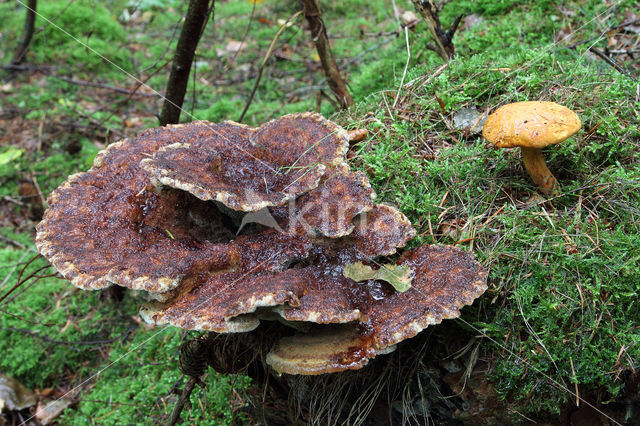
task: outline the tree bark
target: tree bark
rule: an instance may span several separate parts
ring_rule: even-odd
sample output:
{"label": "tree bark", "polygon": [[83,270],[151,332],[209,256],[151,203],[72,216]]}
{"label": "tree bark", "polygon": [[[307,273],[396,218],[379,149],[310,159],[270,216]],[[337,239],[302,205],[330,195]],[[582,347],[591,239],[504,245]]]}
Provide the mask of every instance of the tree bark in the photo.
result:
{"label": "tree bark", "polygon": [[345,83],[340,74],[338,67],[331,51],[329,41],[324,23],[321,16],[318,4],[316,0],[301,0],[304,8],[304,13],[310,27],[311,34],[319,56],[323,70],[327,79],[330,88],[336,96],[341,107],[345,109],[354,104],[353,100],[349,93]]}
{"label": "tree bark", "polygon": [[37,0],[29,0],[27,4],[25,22],[22,35],[22,38],[18,49],[15,53],[11,63],[13,65],[19,65],[23,61],[33,37],[34,31],[36,14]]}
{"label": "tree bark", "polygon": [[168,83],[166,89],[165,98],[162,111],[159,120],[161,126],[178,123],[189,79],[189,75],[195,52],[197,46],[201,35],[208,20],[209,13],[212,13],[215,4],[215,0],[211,0],[211,9],[209,0],[190,0],[187,12],[177,45]]}

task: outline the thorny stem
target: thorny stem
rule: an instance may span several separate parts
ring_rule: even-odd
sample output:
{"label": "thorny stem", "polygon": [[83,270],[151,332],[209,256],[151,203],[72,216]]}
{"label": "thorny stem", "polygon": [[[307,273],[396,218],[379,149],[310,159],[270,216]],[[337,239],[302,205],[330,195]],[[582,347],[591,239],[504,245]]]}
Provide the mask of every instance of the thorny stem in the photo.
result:
{"label": "thorny stem", "polygon": [[541,149],[537,148],[531,148],[521,147],[524,166],[530,176],[535,183],[545,195],[557,196],[559,191],[559,184],[557,180],[550,171],[546,165]]}

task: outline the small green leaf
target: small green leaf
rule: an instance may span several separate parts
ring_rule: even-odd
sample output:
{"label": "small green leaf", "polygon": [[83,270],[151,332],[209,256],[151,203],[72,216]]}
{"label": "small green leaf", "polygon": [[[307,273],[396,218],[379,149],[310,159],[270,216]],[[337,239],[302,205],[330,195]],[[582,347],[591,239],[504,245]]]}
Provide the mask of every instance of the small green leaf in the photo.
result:
{"label": "small green leaf", "polygon": [[2,153],[0,153],[0,166],[2,166],[11,162],[17,159],[22,155],[24,151],[23,149],[15,148],[9,148],[9,149]]}
{"label": "small green leaf", "polygon": [[378,270],[374,270],[361,262],[357,262],[346,265],[343,272],[344,276],[358,282],[368,280],[382,280],[387,282],[393,286],[397,292],[403,292],[407,290],[411,287],[411,282],[414,274],[412,269],[405,265],[396,265],[388,264],[382,265]]}

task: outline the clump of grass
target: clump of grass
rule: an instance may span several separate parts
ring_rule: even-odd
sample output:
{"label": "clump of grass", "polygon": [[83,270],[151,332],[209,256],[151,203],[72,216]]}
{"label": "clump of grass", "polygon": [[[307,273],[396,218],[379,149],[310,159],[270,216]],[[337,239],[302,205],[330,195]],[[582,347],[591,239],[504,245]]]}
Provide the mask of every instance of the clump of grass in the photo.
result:
{"label": "clump of grass", "polygon": [[[422,83],[405,95],[397,110],[389,109],[391,93],[378,93],[356,112],[343,118],[348,125],[368,128],[374,137],[358,146],[356,159],[383,199],[395,203],[410,216],[424,242],[464,244],[475,253],[490,270],[488,294],[462,315],[471,333],[486,335],[482,348],[485,358],[494,360],[489,375],[500,398],[514,403],[523,414],[558,413],[566,402],[574,400],[574,382],[583,396],[604,392],[614,402],[625,387],[626,372],[636,371],[640,358],[640,333],[638,329],[640,277],[640,239],[638,229],[640,211],[637,114],[633,105],[634,82],[609,68],[601,69],[582,55],[555,48],[530,49],[510,47],[509,56],[488,52],[454,60],[438,76],[430,75],[431,68],[412,68],[407,79]],[[563,190],[562,196],[548,201],[539,196],[523,171],[517,153],[488,149],[480,136],[471,136],[451,127],[448,121],[462,107],[476,106],[481,112],[507,102],[534,99],[552,100],[576,110],[583,120],[583,130],[568,142],[549,150],[550,168],[558,172]]]}

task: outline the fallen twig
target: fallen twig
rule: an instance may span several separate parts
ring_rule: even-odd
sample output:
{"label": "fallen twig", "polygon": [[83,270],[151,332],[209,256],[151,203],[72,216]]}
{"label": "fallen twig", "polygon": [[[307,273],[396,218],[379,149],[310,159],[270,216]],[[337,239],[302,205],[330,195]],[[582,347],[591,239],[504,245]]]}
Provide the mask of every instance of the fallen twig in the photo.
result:
{"label": "fallen twig", "polygon": [[588,50],[592,52],[602,59],[621,73],[630,78],[636,79],[631,75],[618,63],[603,52],[594,46],[590,46]]}
{"label": "fallen twig", "polygon": [[131,95],[141,96],[146,97],[155,97],[160,95],[154,93],[139,93],[136,91],[139,86],[133,89],[127,89],[106,84],[100,83],[74,79],[62,76],[53,75],[51,76],[55,78],[72,84],[83,86],[93,87],[105,89],[124,94]]}
{"label": "fallen twig", "polygon": [[26,249],[27,247],[23,244],[18,241],[12,239],[1,234],[0,235],[0,241],[2,241],[20,249]]}

